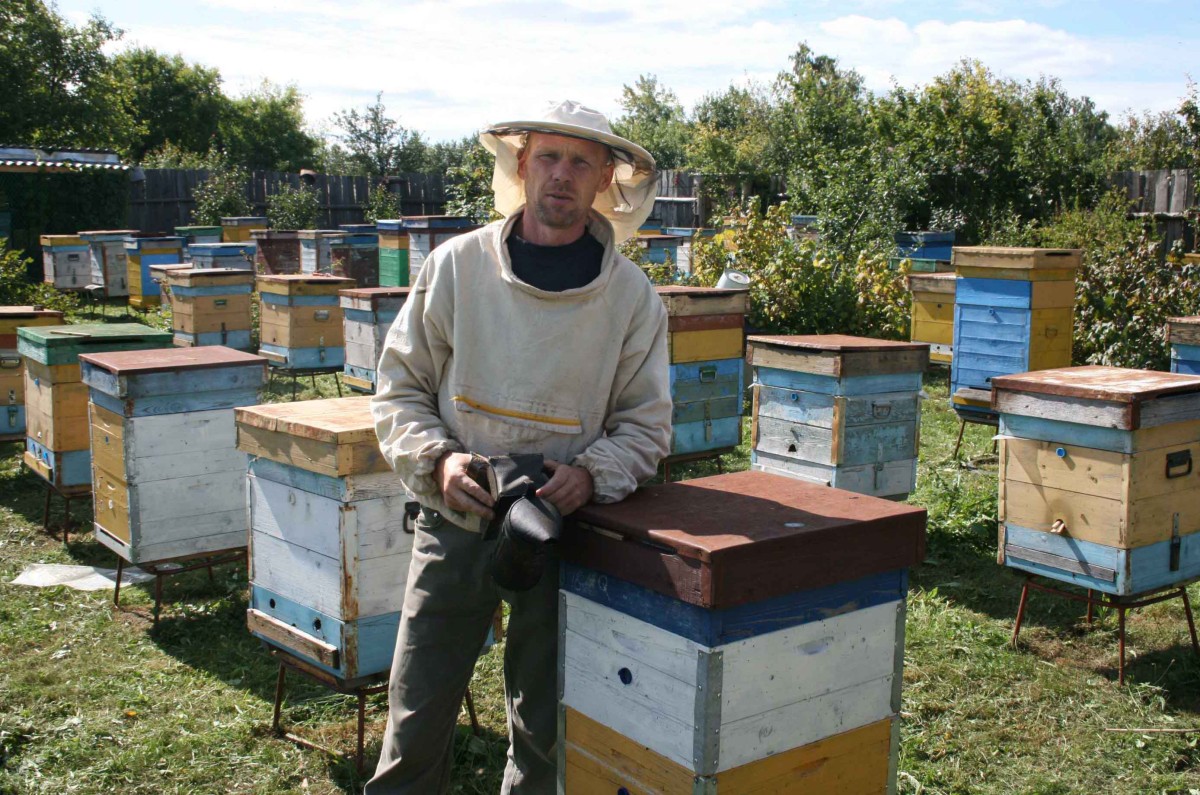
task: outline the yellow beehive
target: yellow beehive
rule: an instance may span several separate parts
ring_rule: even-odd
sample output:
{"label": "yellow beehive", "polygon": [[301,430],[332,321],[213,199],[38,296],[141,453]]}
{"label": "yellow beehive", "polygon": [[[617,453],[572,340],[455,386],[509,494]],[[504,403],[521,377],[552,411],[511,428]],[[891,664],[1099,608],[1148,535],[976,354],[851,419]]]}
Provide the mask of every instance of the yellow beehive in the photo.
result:
{"label": "yellow beehive", "polygon": [[909,273],[908,284],[912,299],[912,309],[910,341],[930,344],[930,361],[947,364],[952,361],[954,312],[956,278],[954,273]]}

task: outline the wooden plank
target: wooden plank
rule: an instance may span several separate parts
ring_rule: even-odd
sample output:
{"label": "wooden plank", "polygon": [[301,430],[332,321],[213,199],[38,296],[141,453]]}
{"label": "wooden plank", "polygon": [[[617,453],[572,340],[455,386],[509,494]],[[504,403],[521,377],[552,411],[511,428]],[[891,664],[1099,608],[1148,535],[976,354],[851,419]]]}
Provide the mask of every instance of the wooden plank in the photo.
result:
{"label": "wooden plank", "polygon": [[284,648],[293,649],[320,662],[328,667],[336,668],[340,666],[338,647],[313,637],[258,610],[249,607],[247,611],[247,623],[250,631],[259,634]]}
{"label": "wooden plank", "polygon": [[999,280],[1010,280],[1037,283],[1047,281],[1065,281],[1074,280],[1076,273],[1075,269],[1063,269],[1053,268],[1045,270],[1031,270],[1019,268],[961,267],[955,272],[959,278],[977,278]]}
{"label": "wooden plank", "polygon": [[660,286],[655,288],[667,310],[668,317],[681,316],[730,314],[744,314],[748,311],[749,293],[745,290],[672,286]]}
{"label": "wooden plank", "polygon": [[1173,344],[1200,345],[1200,316],[1188,316],[1186,317],[1176,317],[1168,318],[1166,329],[1166,335],[1168,343]]}
{"label": "wooden plank", "polygon": [[837,378],[871,375],[875,376],[915,372],[923,372],[928,363],[928,346],[920,343],[894,343],[907,349],[887,350],[865,350],[861,352],[843,353],[833,350],[812,350],[777,347],[765,338],[752,336],[747,339],[750,361],[755,367],[795,371]]}
{"label": "wooden plank", "polygon": [[296,436],[345,444],[364,442],[377,442],[369,397],[340,398],[254,406],[236,409],[235,416],[238,423]]}
{"label": "wooden plank", "polygon": [[737,327],[690,331],[668,332],[669,357],[671,363],[679,363],[740,358],[743,352],[743,333],[740,325]]}
{"label": "wooden plank", "polygon": [[736,313],[724,314],[695,315],[683,316],[670,316],[668,320],[668,332],[683,332],[719,329],[743,329],[745,315]]}
{"label": "wooden plank", "polygon": [[952,261],[956,268],[962,267],[999,268],[1044,269],[1078,269],[1081,265],[1081,251],[1077,249],[1025,248],[976,246],[966,247],[954,246]]}
{"label": "wooden plank", "polygon": [[1200,377],[1153,371],[1092,365],[1003,376],[993,379],[992,388],[998,390],[1081,398],[1127,404],[1135,404],[1165,396],[1200,391]]}

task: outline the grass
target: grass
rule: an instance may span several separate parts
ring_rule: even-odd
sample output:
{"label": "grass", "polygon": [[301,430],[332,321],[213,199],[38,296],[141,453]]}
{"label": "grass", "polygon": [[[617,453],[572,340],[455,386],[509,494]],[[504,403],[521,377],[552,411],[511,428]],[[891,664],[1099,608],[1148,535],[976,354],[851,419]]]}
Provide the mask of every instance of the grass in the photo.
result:
{"label": "grass", "polygon": [[[1135,612],[1129,622],[1129,685],[1116,685],[1116,616],[1103,614],[1092,629],[1082,622],[1082,606],[1034,593],[1017,650],[1008,645],[1021,579],[995,564],[996,471],[990,458],[993,429],[969,425],[964,442],[965,469],[950,458],[958,423],[946,405],[946,375],[936,371],[927,379],[918,490],[910,500],[929,509],[929,559],[911,573],[899,785],[900,793],[1200,793],[1198,733],[1111,732],[1106,729],[1200,729],[1200,665],[1190,652],[1181,606],[1171,601]],[[350,761],[280,741],[270,730],[276,670],[265,650],[245,630],[246,584],[244,568],[219,568],[212,582],[202,571],[168,579],[164,617],[156,627],[149,622],[150,586],[123,588],[123,611],[113,611],[110,593],[26,588],[6,584],[29,564],[39,562],[114,566],[113,555],[83,533],[66,548],[40,530],[43,485],[19,466],[19,444],[0,445],[0,793],[357,793],[363,782]],[[500,646],[480,659],[473,688],[484,733],[471,737],[465,712],[460,717],[453,786],[460,793],[498,792],[506,745]],[[354,700],[292,678],[284,718],[292,729],[344,751],[354,747]],[[381,695],[368,703],[368,757],[373,764],[387,711]],[[331,376],[301,382],[301,398],[336,395]],[[679,467],[677,478],[712,474],[711,461]],[[727,471],[747,466],[746,445],[724,460]],[[290,381],[277,378],[267,399],[290,397]],[[77,522],[91,522],[87,505],[75,508]]]}

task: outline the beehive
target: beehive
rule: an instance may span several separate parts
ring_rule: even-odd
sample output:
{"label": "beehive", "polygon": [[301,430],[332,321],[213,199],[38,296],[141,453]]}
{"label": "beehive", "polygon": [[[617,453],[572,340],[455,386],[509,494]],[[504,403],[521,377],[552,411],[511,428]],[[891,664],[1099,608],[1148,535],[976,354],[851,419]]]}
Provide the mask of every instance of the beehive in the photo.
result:
{"label": "beehive", "polygon": [[949,365],[952,360],[956,276],[952,273],[909,273],[908,286],[912,299],[910,341],[928,344],[930,348],[930,361]]}
{"label": "beehive", "polygon": [[921,379],[929,358],[928,345],[837,335],[810,336],[752,336],[748,340],[754,375],[751,467],[865,494],[901,499],[914,489],[919,437]]}
{"label": "beehive", "polygon": [[376,370],[388,331],[398,315],[409,293],[409,288],[380,287],[342,290],[339,294],[344,317],[345,341],[345,360],[343,381],[353,390],[374,394],[376,382]]}
{"label": "beehive", "polygon": [[223,231],[221,226],[176,226],[173,231],[176,235],[184,238],[184,252],[185,260],[190,261],[190,245],[222,243]]}
{"label": "beehive", "polygon": [[21,441],[26,436],[25,371],[23,360],[17,349],[18,328],[32,326],[62,325],[62,311],[44,309],[39,306],[0,306],[0,441]]}
{"label": "beehive", "polygon": [[993,391],[994,407],[1000,417],[1000,558],[1005,565],[1121,596],[1200,578],[1200,493],[1194,488],[1195,464],[1200,457],[1200,376],[1089,365],[996,378]]}
{"label": "beehive", "polygon": [[259,276],[257,282],[261,302],[260,313],[260,354],[269,360],[272,366],[292,370],[343,368],[345,360],[343,317],[337,291],[353,287],[352,280],[330,276],[293,274],[289,275]]}
{"label": "beehive", "polygon": [[1170,346],[1171,363],[1170,372],[1192,375],[1200,374],[1200,316],[1168,318],[1166,332],[1167,340]]}
{"label": "beehive", "polygon": [[951,261],[955,233],[951,231],[936,231],[914,232],[897,232],[894,237],[899,257],[927,261]]}
{"label": "beehive", "polygon": [[18,328],[18,350],[25,359],[26,431],[25,463],[55,487],[60,489],[87,490],[91,483],[88,418],[88,392],[81,380],[79,358],[80,354],[170,347],[171,334],[139,324],[89,324],[27,327]]}
{"label": "beehive", "polygon": [[44,281],[61,290],[82,290],[91,284],[91,268],[89,246],[77,235],[43,235],[38,239],[42,249]]}
{"label": "beehive", "polygon": [[[343,225],[343,234],[331,243],[331,272],[335,275],[352,279],[359,288],[380,287],[379,274],[379,237],[372,225]],[[352,231],[346,227],[363,227],[370,226],[372,231]]]}
{"label": "beehive", "polygon": [[150,265],[182,262],[183,237],[126,237],[123,242],[127,263],[127,284],[129,291],[129,304],[139,309],[161,304],[161,293],[159,285],[151,277]]}
{"label": "beehive", "polygon": [[676,268],[678,261],[678,251],[681,240],[678,236],[666,234],[639,234],[633,240],[643,252],[647,262],[654,265],[663,265],[669,260]]}
{"label": "beehive", "polygon": [[681,227],[663,227],[663,233],[679,238],[675,262],[677,270],[689,275],[692,271],[692,253],[694,245],[698,240],[710,238],[716,235],[716,230],[712,229]]}
{"label": "beehive", "polygon": [[243,243],[251,241],[251,233],[257,229],[266,229],[268,225],[268,217],[246,216],[244,217],[222,217],[220,221],[222,229],[222,243],[239,242]]}
{"label": "beehive", "polygon": [[379,236],[379,259],[380,287],[409,286],[409,237],[401,219],[377,221],[377,232]]}
{"label": "beehive", "polygon": [[392,661],[413,540],[403,527],[407,492],[380,453],[368,396],[238,408],[236,412],[238,448],[249,456],[250,567],[251,590],[248,622],[251,632],[267,642],[299,656],[342,679],[353,680],[388,670]]}
{"label": "beehive", "polygon": [[249,526],[245,509],[245,456],[237,450],[233,408],[257,403],[266,380],[267,364],[263,358],[219,346],[90,354],[80,356],[82,381],[90,390],[89,416],[91,441],[95,529],[96,539],[130,563],[153,562],[214,553],[246,547]]}
{"label": "beehive", "polygon": [[245,243],[218,243],[196,243],[188,246],[188,256],[193,267],[200,269],[214,268],[229,269],[237,269],[253,273],[254,269],[255,245]]}
{"label": "beehive", "polygon": [[478,228],[470,218],[454,216],[412,216],[402,219],[403,228],[408,232],[409,242],[408,254],[409,282],[398,286],[407,286],[415,282],[424,261],[437,246],[451,238]]}
{"label": "beehive", "polygon": [[565,539],[560,614],[560,783],[564,792],[695,793],[803,792],[848,795],[886,792],[894,785],[903,658],[907,569],[924,558],[925,511],[761,472],[741,472],[644,488],[619,504],[585,506],[572,517],[576,526]]}
{"label": "beehive", "polygon": [[138,230],[95,230],[79,232],[79,238],[87,244],[89,251],[90,284],[102,286],[106,297],[122,297],[128,295],[128,268],[124,245],[124,238],[138,235]]}
{"label": "beehive", "polygon": [[671,394],[674,402],[671,455],[688,455],[733,447],[740,444],[744,362],[744,317],[748,304],[748,291],[668,286],[655,288],[667,309]]}
{"label": "beehive", "polygon": [[175,346],[183,347],[221,345],[241,350],[251,350],[252,314],[251,306],[255,277],[253,272],[240,269],[213,268],[173,270],[167,277],[172,306],[172,328]]}
{"label": "beehive", "polygon": [[954,316],[954,330],[951,396],[956,399],[962,390],[964,399],[954,401],[954,409],[965,417],[991,414],[972,393],[990,390],[993,377],[1071,365],[1075,273],[1080,264],[1079,250],[1021,248],[955,247],[953,256],[957,277]]}
{"label": "beehive", "polygon": [[295,274],[301,272],[300,261],[300,244],[297,230],[253,229],[250,233],[251,239],[255,246],[255,265],[258,272],[269,274]]}
{"label": "beehive", "polygon": [[323,273],[327,274],[332,272],[332,250],[333,244],[341,239],[343,233],[338,230],[300,230],[298,234],[300,247],[300,271],[305,274]]}

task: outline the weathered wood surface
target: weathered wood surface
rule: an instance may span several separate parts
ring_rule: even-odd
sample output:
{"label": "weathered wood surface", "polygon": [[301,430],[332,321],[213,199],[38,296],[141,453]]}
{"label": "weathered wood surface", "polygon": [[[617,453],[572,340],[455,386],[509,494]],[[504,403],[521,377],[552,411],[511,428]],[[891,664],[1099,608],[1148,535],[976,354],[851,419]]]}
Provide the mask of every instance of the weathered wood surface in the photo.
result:
{"label": "weathered wood surface", "polygon": [[706,607],[724,607],[912,565],[924,558],[925,510],[758,472],[742,472],[644,488],[620,503],[586,506],[573,516],[574,523],[591,532],[570,534],[564,549],[564,558]]}
{"label": "weathered wood surface", "polygon": [[370,397],[363,396],[282,404],[263,405],[236,409],[235,415],[238,426],[238,447],[244,452],[334,477],[365,473],[390,471],[390,467],[380,451],[370,410]]}
{"label": "weathered wood surface", "polygon": [[260,293],[269,293],[288,296],[336,296],[340,290],[352,288],[355,284],[352,279],[320,274],[281,274],[279,275],[261,275],[256,278],[257,288]]}
{"label": "weathered wood surface", "polygon": [[745,290],[675,286],[659,286],[655,288],[663,302],[669,317],[701,315],[747,314],[749,302],[749,292]]}
{"label": "weathered wood surface", "polygon": [[711,649],[568,592],[562,594],[565,635],[563,646],[563,703],[701,775],[714,774],[890,717],[900,602],[890,602]]}
{"label": "weathered wood surface", "polygon": [[1077,249],[1023,248],[978,246],[964,247],[956,245],[953,249],[952,263],[957,267],[1041,269],[1078,269],[1081,265],[1081,251]]}
{"label": "weathered wood surface", "polygon": [[811,795],[883,795],[888,789],[892,720],[883,720],[711,776],[697,778],[694,772],[570,708],[563,708],[566,767],[559,774],[568,795],[611,795],[616,791],[632,795],[695,795],[699,792],[714,795],[764,795],[802,792]]}
{"label": "weathered wood surface", "polygon": [[734,327],[698,330],[668,332],[669,359],[672,364],[690,362],[739,358],[743,355],[744,339],[740,324]]}
{"label": "weathered wood surface", "polygon": [[822,486],[888,499],[902,499],[915,489],[917,459],[892,461],[854,466],[834,466],[801,460],[790,456],[774,454],[763,450],[753,450],[751,456],[751,468],[757,471],[799,479]]}
{"label": "weathered wood surface", "polygon": [[942,296],[955,294],[956,288],[956,277],[954,273],[910,273],[907,277],[908,290],[913,293],[922,292],[936,294]]}
{"label": "weathered wood surface", "polygon": [[928,346],[921,343],[891,341],[841,335],[771,336],[753,335],[747,338],[750,363],[756,367],[789,370],[836,378],[870,375],[884,375],[898,373],[921,372],[928,366]]}

